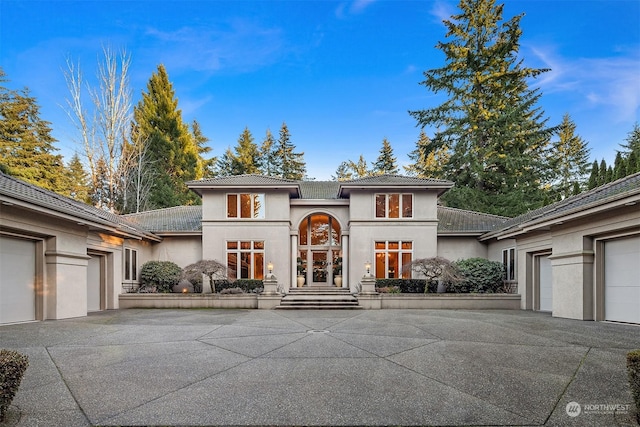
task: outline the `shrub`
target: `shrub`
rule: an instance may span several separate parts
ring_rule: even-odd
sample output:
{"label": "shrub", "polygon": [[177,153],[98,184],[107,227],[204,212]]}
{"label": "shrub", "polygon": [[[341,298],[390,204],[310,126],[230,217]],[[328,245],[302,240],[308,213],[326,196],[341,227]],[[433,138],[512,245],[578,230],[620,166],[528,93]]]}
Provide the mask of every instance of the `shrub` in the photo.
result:
{"label": "shrub", "polygon": [[28,366],[28,358],[27,356],[12,350],[0,350],[0,422],[4,421],[7,409],[15,396],[17,392],[24,373]]}
{"label": "shrub", "polygon": [[150,288],[155,287],[157,292],[166,293],[171,292],[173,286],[178,284],[183,270],[175,263],[168,261],[147,261],[142,267],[140,275],[140,280],[143,288]]}
{"label": "shrub", "polygon": [[415,271],[425,277],[426,281],[429,285],[424,292],[436,292],[438,280],[446,284],[457,284],[465,280],[454,264],[445,258],[437,256],[436,257],[417,259],[402,267],[404,271]]}
{"label": "shrub", "polygon": [[239,287],[233,287],[231,288],[226,288],[221,290],[220,293],[221,294],[240,294],[245,293],[244,290]]}
{"label": "shrub", "polygon": [[248,279],[239,279],[232,281],[225,279],[221,280],[214,280],[216,292],[221,293],[224,289],[238,288],[247,293],[257,293],[261,292],[263,288],[263,284],[262,280]]}
{"label": "shrub", "polygon": [[640,425],[640,349],[627,353],[627,369],[629,378],[629,382],[632,394],[636,409],[636,419]]}
{"label": "shrub", "polygon": [[468,259],[456,261],[454,264],[460,273],[464,276],[464,280],[457,283],[448,283],[448,290],[458,293],[464,293],[468,292],[477,293],[493,293],[501,291],[503,287],[504,267],[503,263],[495,261],[491,261],[481,258],[470,258]]}
{"label": "shrub", "polygon": [[376,287],[378,292],[387,293],[395,293],[394,288],[399,290],[396,292],[407,293],[415,293],[436,292],[437,283],[430,283],[427,287],[427,281],[423,279],[376,279]]}

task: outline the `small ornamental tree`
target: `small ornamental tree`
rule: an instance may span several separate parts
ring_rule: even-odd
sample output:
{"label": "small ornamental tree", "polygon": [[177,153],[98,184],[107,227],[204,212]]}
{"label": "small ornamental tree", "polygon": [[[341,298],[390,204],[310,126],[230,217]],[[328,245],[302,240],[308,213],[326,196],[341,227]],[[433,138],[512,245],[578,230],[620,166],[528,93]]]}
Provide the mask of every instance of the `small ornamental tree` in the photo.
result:
{"label": "small ornamental tree", "polygon": [[[462,276],[453,263],[445,258],[436,256],[438,257],[416,259],[402,268],[406,271],[414,271],[424,276],[428,284],[429,283],[439,281],[444,284],[455,284],[464,280],[464,276]],[[428,286],[425,286],[425,291],[428,291]]]}
{"label": "small ornamental tree", "polygon": [[12,350],[0,350],[0,422],[4,421],[7,410],[17,392],[23,376],[29,364],[27,356]]}
{"label": "small ornamental tree", "polygon": [[206,275],[209,279],[212,290],[215,294],[215,280],[227,279],[228,275],[228,267],[216,260],[202,260],[189,265],[184,268],[182,272],[182,277],[194,284],[202,282],[202,275]]}
{"label": "small ornamental tree", "polygon": [[142,290],[149,292],[149,291],[153,292],[155,287],[155,292],[167,293],[171,292],[173,286],[179,282],[182,270],[178,265],[170,261],[148,261],[141,267],[140,280],[143,286]]}

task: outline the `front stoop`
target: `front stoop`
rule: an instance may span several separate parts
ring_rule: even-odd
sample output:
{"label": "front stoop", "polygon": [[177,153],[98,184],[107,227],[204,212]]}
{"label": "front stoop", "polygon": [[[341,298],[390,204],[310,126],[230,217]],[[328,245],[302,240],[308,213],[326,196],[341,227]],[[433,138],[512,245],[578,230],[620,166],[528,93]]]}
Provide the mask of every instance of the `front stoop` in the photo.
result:
{"label": "front stoop", "polygon": [[282,299],[279,306],[275,307],[277,309],[362,309],[358,302],[358,299],[346,288],[324,287],[314,287],[310,288],[291,288],[287,294]]}

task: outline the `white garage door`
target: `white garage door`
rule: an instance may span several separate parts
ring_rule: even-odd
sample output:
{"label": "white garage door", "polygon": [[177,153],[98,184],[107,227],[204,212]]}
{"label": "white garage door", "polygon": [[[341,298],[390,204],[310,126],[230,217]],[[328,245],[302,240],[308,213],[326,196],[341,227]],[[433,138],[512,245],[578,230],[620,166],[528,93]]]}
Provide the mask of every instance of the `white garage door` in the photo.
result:
{"label": "white garage door", "polygon": [[634,237],[605,242],[604,266],[605,274],[605,319],[613,321],[640,323],[640,277],[638,270],[640,263],[640,237]]}
{"label": "white garage door", "polygon": [[0,324],[30,321],[36,320],[35,298],[36,258],[36,244],[31,241],[4,236],[0,236]]}
{"label": "white garage door", "polygon": [[545,311],[552,312],[552,268],[550,259],[546,256],[538,256],[539,264],[539,280],[540,302],[540,311]]}
{"label": "white garage door", "polygon": [[88,263],[87,272],[87,312],[93,312],[101,310],[101,256],[91,256]]}

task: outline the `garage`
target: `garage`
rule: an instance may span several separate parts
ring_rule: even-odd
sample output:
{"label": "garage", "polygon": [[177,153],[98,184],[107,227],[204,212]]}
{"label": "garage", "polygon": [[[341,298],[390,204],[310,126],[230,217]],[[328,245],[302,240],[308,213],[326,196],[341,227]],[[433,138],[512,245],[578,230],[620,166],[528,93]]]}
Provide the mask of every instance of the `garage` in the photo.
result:
{"label": "garage", "polygon": [[0,236],[0,275],[1,279],[0,284],[0,324],[32,321],[36,320],[36,293],[35,289],[36,279],[36,243],[29,240],[5,236]]}
{"label": "garage", "polygon": [[605,320],[640,324],[640,277],[637,272],[640,264],[640,236],[632,237],[606,241],[604,248],[605,312]]}
{"label": "garage", "polygon": [[552,272],[551,262],[547,255],[542,256],[538,256],[538,269],[539,273],[538,278],[540,304],[539,305],[539,310],[542,311],[552,312],[553,301]]}

